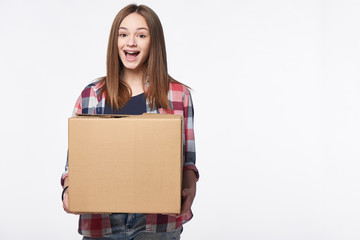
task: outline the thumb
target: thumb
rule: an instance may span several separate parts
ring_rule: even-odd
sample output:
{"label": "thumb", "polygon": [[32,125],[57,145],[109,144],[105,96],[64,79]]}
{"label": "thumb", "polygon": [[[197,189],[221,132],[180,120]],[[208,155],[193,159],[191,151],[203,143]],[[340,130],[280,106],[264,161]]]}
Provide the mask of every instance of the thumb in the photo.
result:
{"label": "thumb", "polygon": [[189,190],[186,188],[182,190],[182,194],[180,195],[184,196],[187,196],[189,194]]}

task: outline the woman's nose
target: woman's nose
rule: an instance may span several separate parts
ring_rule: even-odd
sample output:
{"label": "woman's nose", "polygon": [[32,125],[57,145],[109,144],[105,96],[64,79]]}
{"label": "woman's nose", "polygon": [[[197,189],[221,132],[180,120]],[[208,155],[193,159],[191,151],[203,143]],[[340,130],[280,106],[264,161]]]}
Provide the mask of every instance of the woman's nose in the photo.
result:
{"label": "woman's nose", "polygon": [[135,36],[130,36],[127,44],[129,45],[127,46],[136,46],[136,41]]}

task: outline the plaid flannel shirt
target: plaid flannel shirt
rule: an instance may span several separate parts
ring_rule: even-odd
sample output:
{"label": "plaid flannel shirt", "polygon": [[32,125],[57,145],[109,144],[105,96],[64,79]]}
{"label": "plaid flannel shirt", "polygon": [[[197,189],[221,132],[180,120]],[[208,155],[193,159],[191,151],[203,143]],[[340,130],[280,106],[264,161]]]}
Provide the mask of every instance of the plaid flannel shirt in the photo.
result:
{"label": "plaid flannel shirt", "polygon": [[[161,108],[151,110],[147,102],[146,107],[146,112],[152,113],[183,115],[184,119],[183,146],[184,150],[183,171],[192,170],[196,173],[197,180],[199,178],[199,174],[195,164],[195,148],[193,122],[193,107],[190,92],[185,86],[177,83],[170,83],[168,95],[168,99],[170,104],[170,109],[166,110]],[[100,90],[103,85],[99,80],[86,86],[77,100],[74,108],[73,115],[78,114],[104,114],[105,104],[105,91],[103,94],[99,94]],[[78,230],[81,235],[89,237],[101,237],[111,235],[112,231],[109,214],[81,214],[79,221],[79,228]],[[177,229],[192,218],[192,211],[180,216],[178,216],[159,214],[146,214],[146,231],[151,232],[165,232]],[[61,181],[62,186],[64,186],[64,181],[68,174],[68,160],[66,163],[65,172],[62,174]]]}

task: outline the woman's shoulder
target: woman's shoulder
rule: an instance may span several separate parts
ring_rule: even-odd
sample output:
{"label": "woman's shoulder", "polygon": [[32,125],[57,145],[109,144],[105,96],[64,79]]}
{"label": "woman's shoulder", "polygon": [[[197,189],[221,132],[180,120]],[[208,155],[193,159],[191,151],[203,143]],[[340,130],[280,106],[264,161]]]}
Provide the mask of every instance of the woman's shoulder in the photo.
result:
{"label": "woman's shoulder", "polygon": [[84,98],[96,95],[100,92],[99,91],[104,84],[104,80],[103,82],[102,78],[99,78],[92,81],[92,82],[87,85],[86,85],[81,94],[82,98]]}
{"label": "woman's shoulder", "polygon": [[92,89],[97,90],[101,89],[101,88],[104,84],[103,78],[98,78],[94,80],[87,85],[84,89]]}
{"label": "woman's shoulder", "polygon": [[179,82],[172,81],[171,83],[170,81],[169,91],[176,92],[180,92],[186,95],[190,95],[190,91],[188,87],[185,85]]}

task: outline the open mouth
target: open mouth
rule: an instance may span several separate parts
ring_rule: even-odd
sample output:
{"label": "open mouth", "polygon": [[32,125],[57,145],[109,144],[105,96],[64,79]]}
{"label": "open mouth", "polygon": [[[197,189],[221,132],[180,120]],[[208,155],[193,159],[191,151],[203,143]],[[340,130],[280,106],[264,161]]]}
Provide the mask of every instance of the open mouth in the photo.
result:
{"label": "open mouth", "polygon": [[138,56],[140,52],[141,51],[124,51],[126,57],[134,58]]}

